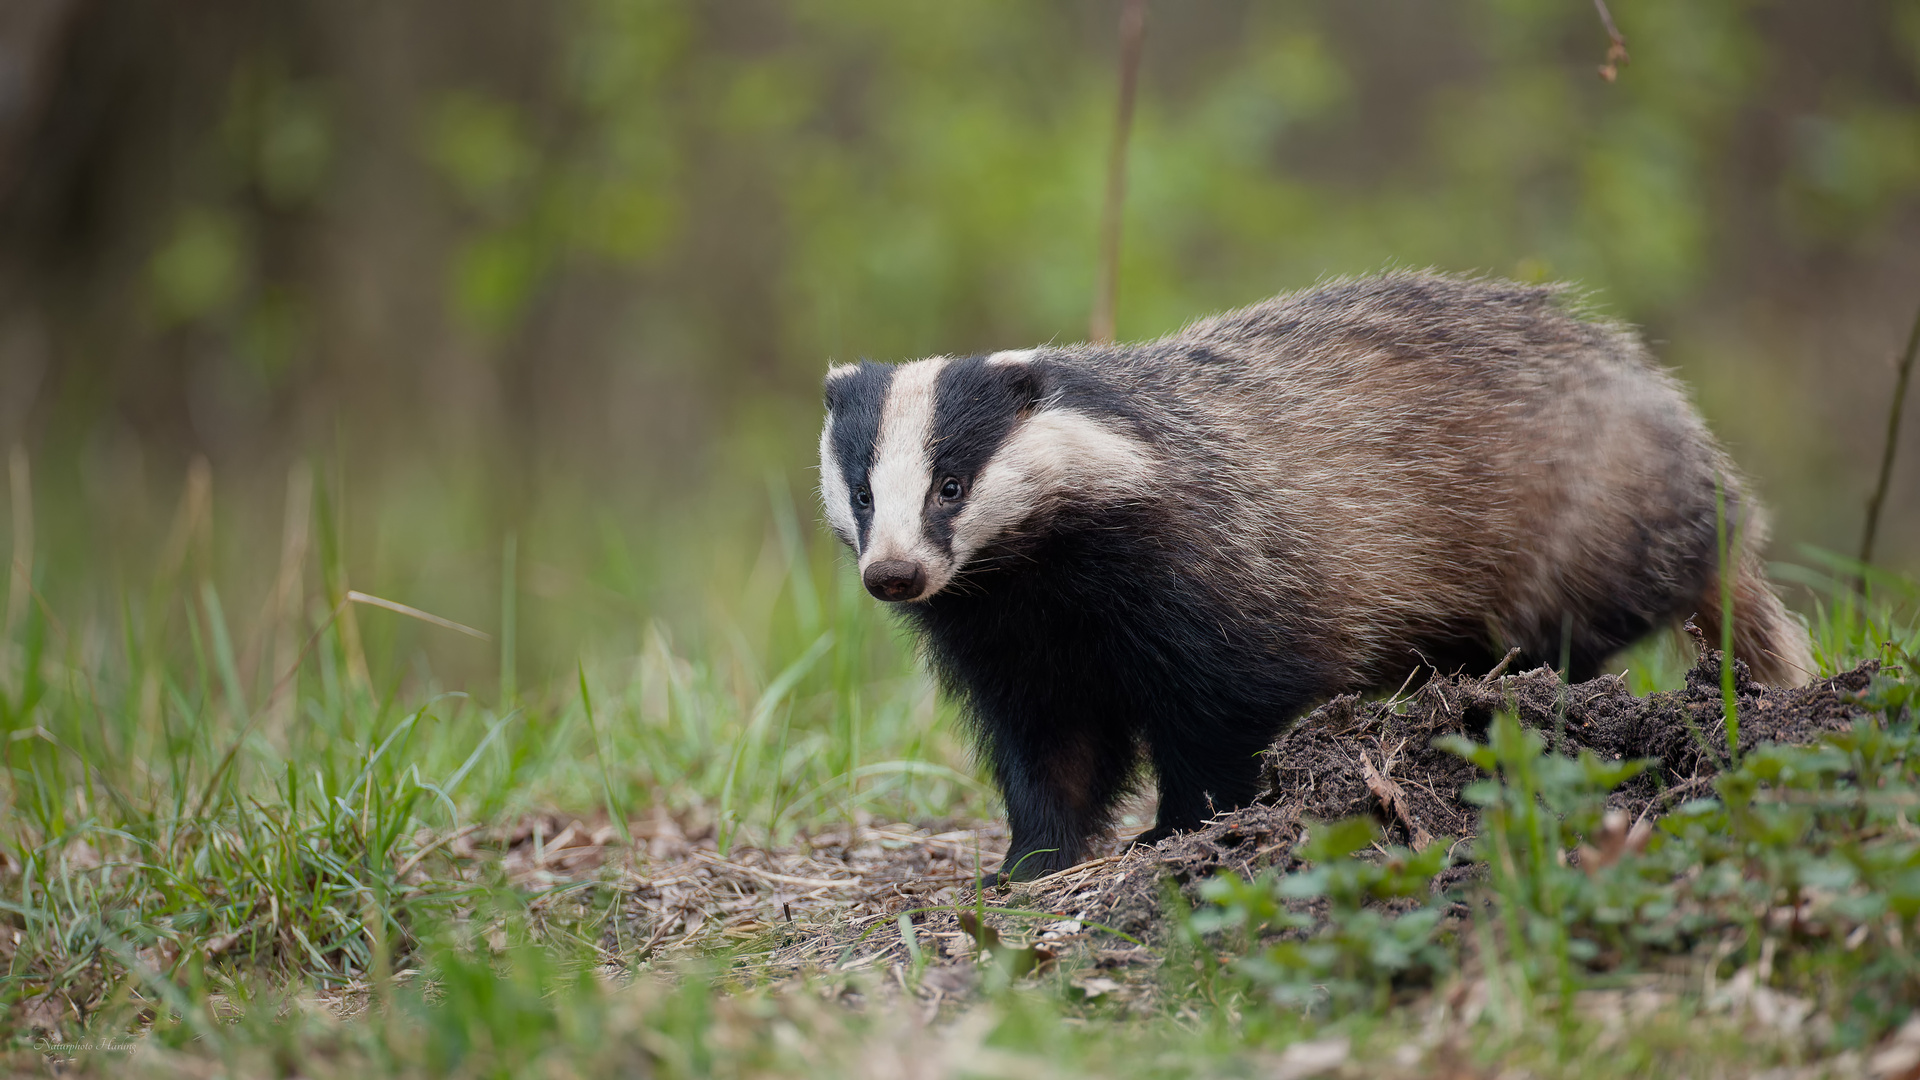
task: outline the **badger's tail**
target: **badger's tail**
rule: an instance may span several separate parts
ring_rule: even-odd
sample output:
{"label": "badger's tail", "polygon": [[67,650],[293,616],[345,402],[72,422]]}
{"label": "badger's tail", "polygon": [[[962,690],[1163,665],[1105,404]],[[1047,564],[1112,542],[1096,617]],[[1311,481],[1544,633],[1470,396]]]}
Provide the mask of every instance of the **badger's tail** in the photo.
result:
{"label": "badger's tail", "polygon": [[[1800,686],[1811,682],[1817,675],[1808,631],[1788,610],[1766,579],[1760,558],[1750,549],[1738,558],[1731,591],[1733,622],[1733,652],[1738,659],[1745,661],[1753,677],[1760,682],[1784,687]],[[1722,639],[1722,614],[1724,601],[1720,577],[1716,574],[1699,600],[1696,621],[1710,647],[1717,647]]]}

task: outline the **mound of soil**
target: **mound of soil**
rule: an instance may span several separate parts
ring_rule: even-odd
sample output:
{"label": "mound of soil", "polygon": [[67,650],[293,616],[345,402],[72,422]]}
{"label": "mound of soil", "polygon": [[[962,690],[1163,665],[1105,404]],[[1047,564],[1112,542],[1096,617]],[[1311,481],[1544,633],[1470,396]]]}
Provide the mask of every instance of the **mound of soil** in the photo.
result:
{"label": "mound of soil", "polygon": [[[1008,902],[1046,908],[1143,937],[1156,930],[1164,881],[1185,888],[1228,866],[1248,876],[1270,866],[1293,869],[1293,850],[1309,821],[1373,814],[1391,842],[1420,847],[1443,836],[1468,838],[1476,825],[1476,809],[1459,798],[1462,788],[1480,777],[1473,765],[1432,745],[1437,737],[1453,734],[1483,741],[1494,715],[1507,710],[1557,752],[1575,756],[1585,749],[1614,759],[1654,758],[1658,763],[1611,795],[1609,803],[1634,815],[1657,815],[1688,798],[1704,795],[1727,760],[1719,652],[1702,647],[1683,689],[1635,698],[1618,675],[1567,685],[1549,668],[1504,676],[1505,662],[1486,677],[1435,676],[1410,697],[1368,702],[1352,694],[1336,698],[1302,718],[1263,755],[1265,793],[1257,805],[1218,816],[1206,827],[1018,887]],[[1846,730],[1865,710],[1856,703],[1879,666],[1872,662],[1803,688],[1773,688],[1753,682],[1744,663],[1734,661],[1741,752],[1763,743],[1806,744],[1825,732]]]}
{"label": "mound of soil", "polygon": [[[1352,695],[1335,698],[1297,723],[1264,755],[1265,803],[1309,818],[1334,819],[1362,814],[1376,814],[1394,842],[1422,846],[1430,837],[1470,835],[1476,810],[1459,799],[1460,789],[1478,777],[1472,764],[1431,745],[1437,737],[1454,733],[1481,741],[1495,713],[1510,709],[1522,725],[1540,732],[1555,751],[1573,756],[1586,749],[1614,759],[1655,758],[1659,764],[1616,792],[1610,802],[1633,813],[1659,812],[1703,791],[1727,760],[1719,652],[1703,648],[1682,689],[1635,698],[1615,674],[1568,686],[1548,667],[1510,676],[1434,677],[1409,699],[1365,702]],[[1874,662],[1802,688],[1767,687],[1751,681],[1745,662],[1734,661],[1741,752],[1763,743],[1809,743],[1824,732],[1846,730],[1863,710],[1854,703],[1879,667]]]}

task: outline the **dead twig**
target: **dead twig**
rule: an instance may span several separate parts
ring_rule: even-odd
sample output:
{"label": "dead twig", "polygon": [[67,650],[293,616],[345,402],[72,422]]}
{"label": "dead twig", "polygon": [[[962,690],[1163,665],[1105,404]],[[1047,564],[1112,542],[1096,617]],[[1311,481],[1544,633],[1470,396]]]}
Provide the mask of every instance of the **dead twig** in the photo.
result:
{"label": "dead twig", "polygon": [[812,889],[832,888],[845,889],[862,889],[868,887],[868,882],[857,879],[825,879],[800,877],[763,870],[726,859],[696,848],[692,853],[694,857],[708,863],[770,882]]}
{"label": "dead twig", "polygon": [[1510,665],[1520,654],[1522,650],[1518,647],[1512,647],[1506,654],[1500,662],[1484,677],[1483,682],[1491,684],[1501,677],[1506,671]]}
{"label": "dead twig", "polygon": [[1125,859],[1136,848],[1129,848],[1127,851],[1087,861],[1056,871],[1022,884],[1029,889],[1056,882],[1071,875],[1085,876],[1099,868]]}
{"label": "dead twig", "polygon": [[435,851],[476,831],[482,827],[480,823],[471,823],[452,832],[443,835],[420,849],[404,863],[400,866],[395,875],[397,880],[403,879],[427,857]]}

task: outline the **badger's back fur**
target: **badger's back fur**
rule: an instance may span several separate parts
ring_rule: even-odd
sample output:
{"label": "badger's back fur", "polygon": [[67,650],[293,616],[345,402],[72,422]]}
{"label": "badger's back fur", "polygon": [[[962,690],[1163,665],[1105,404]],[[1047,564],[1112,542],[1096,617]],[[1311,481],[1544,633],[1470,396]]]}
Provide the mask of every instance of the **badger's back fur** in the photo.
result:
{"label": "badger's back fur", "polygon": [[1806,638],[1760,575],[1763,517],[1679,387],[1624,327],[1576,316],[1552,287],[1402,273],[1325,285],[1200,322],[1144,346],[1072,346],[831,370],[821,489],[830,525],[857,552],[868,589],[900,604],[946,685],[964,700],[1007,799],[1014,834],[1008,869],[1023,876],[1073,864],[1128,783],[1143,744],[1160,781],[1159,835],[1252,797],[1256,754],[1307,704],[1338,691],[1399,686],[1418,668],[1484,668],[1510,647],[1584,678],[1619,647],[1679,617],[1717,626],[1719,544],[1733,542],[1735,649],[1763,680],[1799,683],[1812,667]]}

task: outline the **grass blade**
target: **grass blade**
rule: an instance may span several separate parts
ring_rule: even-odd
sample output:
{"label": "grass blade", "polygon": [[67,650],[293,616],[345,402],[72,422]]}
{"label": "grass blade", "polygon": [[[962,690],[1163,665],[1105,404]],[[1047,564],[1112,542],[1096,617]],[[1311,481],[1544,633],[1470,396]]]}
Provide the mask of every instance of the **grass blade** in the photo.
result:
{"label": "grass blade", "polygon": [[625,814],[617,807],[595,720],[589,691],[584,674],[584,664],[576,662],[582,705],[587,721],[595,758],[598,766],[608,813],[627,848],[632,849],[632,840]]}
{"label": "grass blade", "polygon": [[482,641],[493,641],[491,635],[467,625],[403,604],[356,590],[350,590],[346,593],[348,601],[381,608],[436,626],[458,632]]}
{"label": "grass blade", "polygon": [[743,760],[748,749],[754,745],[768,719],[795,686],[832,647],[834,635],[832,630],[822,633],[804,653],[785,668],[770,682],[754,706],[747,724],[736,742],[720,797],[718,819],[721,824],[718,849],[723,857],[727,854],[734,829],[732,816],[733,796]]}

